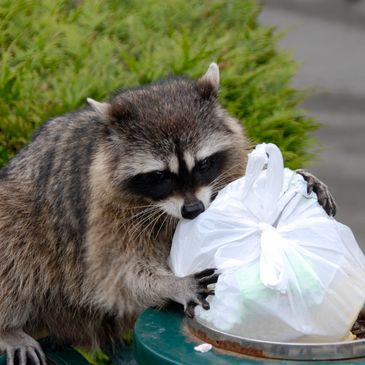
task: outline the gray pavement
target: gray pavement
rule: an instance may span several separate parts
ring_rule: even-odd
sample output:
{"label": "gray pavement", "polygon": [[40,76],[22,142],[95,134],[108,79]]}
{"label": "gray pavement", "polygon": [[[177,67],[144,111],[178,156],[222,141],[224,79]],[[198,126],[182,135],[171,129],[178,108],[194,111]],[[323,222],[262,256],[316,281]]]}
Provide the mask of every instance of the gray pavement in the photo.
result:
{"label": "gray pavement", "polygon": [[268,0],[260,18],[261,23],[278,26],[278,31],[288,30],[279,45],[290,51],[301,66],[294,80],[294,86],[301,88],[313,89],[313,96],[303,104],[303,108],[323,125],[316,134],[320,142],[320,154],[307,168],[328,184],[338,203],[338,220],[351,227],[361,247],[365,252],[365,0]]}

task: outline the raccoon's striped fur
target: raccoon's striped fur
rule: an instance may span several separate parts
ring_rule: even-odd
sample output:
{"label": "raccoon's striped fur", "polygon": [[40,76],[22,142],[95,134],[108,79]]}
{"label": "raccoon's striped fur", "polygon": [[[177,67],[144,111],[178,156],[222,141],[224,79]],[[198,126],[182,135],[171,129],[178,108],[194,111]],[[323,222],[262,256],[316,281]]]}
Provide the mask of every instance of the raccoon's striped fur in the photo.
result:
{"label": "raccoon's striped fur", "polygon": [[52,337],[64,342],[86,346],[109,346],[120,334],[122,330],[130,328],[139,312],[149,306],[162,306],[170,299],[179,302],[191,311],[190,303],[203,303],[206,308],[207,285],[217,279],[213,269],[187,278],[176,278],[165,265],[174,228],[182,214],[191,219],[205,209],[221,187],[243,174],[246,160],[247,141],[239,123],[229,116],[217,102],[219,73],[216,65],[212,64],[205,75],[198,81],[172,78],[144,87],[119,91],[108,102],[99,103],[89,99],[91,106],[50,120],[43,124],[29,144],[0,171],[0,349],[6,350],[10,362],[17,356],[21,364],[28,358],[43,362],[44,356],[39,346],[29,335],[45,328]]}

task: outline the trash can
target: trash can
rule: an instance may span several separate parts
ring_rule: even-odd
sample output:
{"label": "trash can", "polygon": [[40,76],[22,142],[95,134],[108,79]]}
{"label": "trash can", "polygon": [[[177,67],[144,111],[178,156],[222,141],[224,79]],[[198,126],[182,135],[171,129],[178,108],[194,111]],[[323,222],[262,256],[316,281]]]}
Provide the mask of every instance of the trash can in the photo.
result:
{"label": "trash can", "polygon": [[134,353],[136,361],[140,365],[176,365],[180,364],[189,365],[266,365],[306,365],[304,364],[320,365],[365,364],[365,357],[351,360],[323,361],[299,361],[277,360],[266,358],[242,355],[214,348],[211,351],[204,353],[195,352],[194,347],[203,342],[193,336],[187,331],[183,312],[171,309],[165,310],[147,309],[138,319],[135,327],[134,336]]}

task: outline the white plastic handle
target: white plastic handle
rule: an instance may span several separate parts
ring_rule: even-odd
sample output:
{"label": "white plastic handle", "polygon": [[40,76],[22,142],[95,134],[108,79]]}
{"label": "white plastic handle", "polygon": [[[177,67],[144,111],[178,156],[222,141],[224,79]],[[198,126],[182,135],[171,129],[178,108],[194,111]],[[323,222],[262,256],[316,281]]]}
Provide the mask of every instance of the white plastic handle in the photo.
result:
{"label": "white plastic handle", "polygon": [[250,153],[246,169],[245,180],[245,185],[243,191],[243,200],[250,192],[253,185],[267,164],[267,175],[263,197],[263,220],[268,223],[270,223],[270,219],[277,204],[283,184],[284,168],[283,158],[280,149],[274,144],[268,144],[264,143],[256,146],[256,148]]}
{"label": "white plastic handle", "polygon": [[263,203],[264,203],[264,213],[266,213],[266,221],[270,219],[272,214],[277,207],[277,203],[282,190],[284,175],[284,165],[283,158],[281,152],[277,146],[273,144],[266,144],[266,152],[268,155],[268,163],[267,176],[265,184]]}
{"label": "white plastic handle", "polygon": [[248,162],[246,167],[245,178],[245,183],[243,191],[243,200],[249,194],[251,190],[253,185],[262,171],[265,166],[268,162],[268,156],[266,152],[266,144],[258,144],[255,148],[248,156]]}

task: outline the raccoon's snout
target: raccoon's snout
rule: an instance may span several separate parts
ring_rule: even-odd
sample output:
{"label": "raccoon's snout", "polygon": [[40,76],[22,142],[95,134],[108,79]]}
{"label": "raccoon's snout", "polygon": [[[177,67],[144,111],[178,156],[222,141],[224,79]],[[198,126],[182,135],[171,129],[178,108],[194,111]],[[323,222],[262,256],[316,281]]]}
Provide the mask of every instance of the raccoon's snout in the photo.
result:
{"label": "raccoon's snout", "polygon": [[203,212],[204,212],[205,208],[203,203],[199,200],[198,201],[191,203],[187,203],[182,206],[181,211],[182,217],[186,219],[193,219]]}

